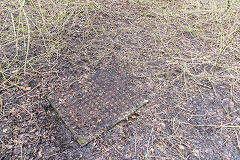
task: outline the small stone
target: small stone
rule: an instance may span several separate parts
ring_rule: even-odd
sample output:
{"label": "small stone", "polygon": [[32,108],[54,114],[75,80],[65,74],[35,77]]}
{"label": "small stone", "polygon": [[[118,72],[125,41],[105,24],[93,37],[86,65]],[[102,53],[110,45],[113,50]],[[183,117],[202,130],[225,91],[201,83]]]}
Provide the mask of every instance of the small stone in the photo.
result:
{"label": "small stone", "polygon": [[182,145],[178,145],[179,149],[184,150],[186,148]]}
{"label": "small stone", "polygon": [[3,131],[3,133],[6,133],[8,129],[6,128],[4,128]]}
{"label": "small stone", "polygon": [[9,149],[12,149],[13,147],[13,145],[7,145],[8,150]]}
{"label": "small stone", "polygon": [[199,157],[200,153],[198,149],[194,149],[193,151],[193,155],[197,157]]}

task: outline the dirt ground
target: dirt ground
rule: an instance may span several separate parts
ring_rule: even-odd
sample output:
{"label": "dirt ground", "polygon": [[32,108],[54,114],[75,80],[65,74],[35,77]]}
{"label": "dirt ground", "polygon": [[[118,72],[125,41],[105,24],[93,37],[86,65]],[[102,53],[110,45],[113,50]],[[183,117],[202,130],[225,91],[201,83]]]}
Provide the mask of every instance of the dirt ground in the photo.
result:
{"label": "dirt ground", "polygon": [[[200,6],[189,5],[193,8],[184,8],[186,1],[144,1],[140,4],[136,1],[125,0],[115,1],[108,0],[106,1],[97,1],[100,7],[93,11],[89,11],[91,21],[87,21],[85,17],[70,15],[75,17],[74,22],[66,24],[61,35],[65,46],[60,46],[61,50],[52,55],[50,63],[42,60],[41,55],[37,55],[39,59],[33,57],[43,48],[33,44],[30,47],[29,57],[31,61],[26,75],[11,77],[9,73],[16,73],[5,60],[12,57],[11,53],[15,48],[14,44],[1,42],[1,60],[0,117],[0,159],[80,159],[99,160],[112,159],[127,160],[134,159],[138,160],[145,159],[157,160],[172,159],[187,159],[191,160],[222,159],[240,160],[240,58],[239,50],[240,36],[237,32],[239,19],[239,8],[233,9],[232,17],[222,16],[217,12],[205,12],[199,15],[197,11],[206,9],[206,5],[199,3]],[[82,147],[77,143],[76,139],[53,109],[49,100],[55,88],[64,88],[63,83],[67,74],[74,74],[81,69],[85,69],[84,74],[92,72],[97,69],[102,59],[115,56],[123,68],[139,79],[138,84],[139,89],[145,89],[149,103],[138,111],[131,117],[122,121],[109,131],[97,138],[86,146]],[[217,19],[222,22],[235,17],[226,27],[219,22],[216,26],[212,23]],[[15,80],[19,85],[12,85],[6,82],[6,78]],[[219,64],[215,68],[216,60],[221,52]],[[92,28],[84,28],[85,24],[91,22]],[[14,65],[18,66],[19,61],[15,61]],[[4,34],[8,29],[1,29]],[[6,18],[4,22],[12,21]]]}

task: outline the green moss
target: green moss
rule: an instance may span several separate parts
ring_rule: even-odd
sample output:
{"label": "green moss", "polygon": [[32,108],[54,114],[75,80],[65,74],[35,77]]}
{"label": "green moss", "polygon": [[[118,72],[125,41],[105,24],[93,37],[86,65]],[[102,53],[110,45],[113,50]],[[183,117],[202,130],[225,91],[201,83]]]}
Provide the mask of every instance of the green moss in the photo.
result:
{"label": "green moss", "polygon": [[81,146],[85,146],[87,143],[85,139],[77,139],[78,144]]}

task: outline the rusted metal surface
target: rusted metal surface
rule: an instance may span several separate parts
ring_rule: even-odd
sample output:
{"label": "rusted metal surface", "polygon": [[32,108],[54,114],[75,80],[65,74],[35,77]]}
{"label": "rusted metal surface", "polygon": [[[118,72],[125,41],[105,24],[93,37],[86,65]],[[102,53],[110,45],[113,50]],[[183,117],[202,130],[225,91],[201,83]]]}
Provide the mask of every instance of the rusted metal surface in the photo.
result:
{"label": "rusted metal surface", "polygon": [[68,88],[61,91],[56,90],[56,93],[53,105],[60,116],[69,128],[78,139],[78,142],[82,145],[84,145],[91,141],[91,140],[105,131],[112,128],[117,123],[130,115],[143,105],[144,101],[139,92],[136,92],[136,87],[135,83],[136,79],[132,76],[126,73],[124,70],[117,66],[111,66],[104,69],[99,69],[94,73],[76,80],[77,75],[68,82]]}

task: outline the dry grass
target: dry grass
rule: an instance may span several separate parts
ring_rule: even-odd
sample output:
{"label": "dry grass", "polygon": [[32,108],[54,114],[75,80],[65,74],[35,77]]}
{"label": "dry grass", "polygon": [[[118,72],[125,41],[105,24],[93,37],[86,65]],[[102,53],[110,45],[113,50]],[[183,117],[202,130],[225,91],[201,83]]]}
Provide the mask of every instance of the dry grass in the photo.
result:
{"label": "dry grass", "polygon": [[[238,62],[239,58],[239,42],[238,38],[239,28],[239,5],[238,1],[231,1],[230,8],[228,1],[141,1],[135,2],[142,10],[148,24],[153,33],[162,44],[165,50],[171,58],[171,64],[178,63],[185,73],[190,74],[195,81],[200,77],[209,80],[217,79],[218,76],[233,80],[234,85],[238,85],[235,82],[239,80],[239,67]],[[2,81],[1,86],[7,84],[14,85],[18,84],[18,79],[22,73],[27,74],[30,72],[41,73],[39,69],[40,65],[35,65],[48,62],[51,66],[64,48],[73,47],[67,40],[74,35],[72,26],[79,25],[76,31],[85,30],[85,34],[93,31],[97,32],[91,20],[90,12],[100,9],[99,5],[94,1],[51,1],[17,0],[15,1],[3,1],[1,9],[1,67]],[[189,43],[185,45],[195,45],[197,51],[184,49],[179,48],[179,40],[182,34],[186,34],[191,39],[197,39],[197,42],[189,42],[189,38],[180,43]],[[198,65],[204,65],[204,64],[212,66],[210,70],[196,75],[192,74],[191,67]],[[204,52],[204,50],[211,49],[211,54]],[[222,71],[216,73],[216,68],[222,68]],[[229,63],[229,59],[224,57],[231,57],[231,63]],[[80,17],[83,22],[78,22]],[[192,44],[194,43],[203,43],[201,44]]]}
{"label": "dry grass", "polygon": [[[132,65],[130,70],[137,76],[146,78],[150,87],[159,97],[157,107],[162,104],[161,112],[152,113],[160,123],[156,131],[152,130],[148,142],[146,159],[160,158],[152,153],[151,149],[156,148],[150,142],[155,136],[162,137],[157,147],[167,155],[175,155],[168,158],[178,157],[180,159],[188,158],[184,151],[190,149],[189,144],[193,143],[196,137],[189,135],[188,130],[194,130],[194,128],[203,128],[204,131],[217,129],[215,137],[224,137],[225,145],[234,137],[239,149],[239,137],[240,71],[240,24],[240,2],[236,0],[161,0],[130,0],[129,3],[139,9],[143,21],[135,26],[146,25],[151,32],[152,38],[149,47],[147,41],[145,46],[149,52],[146,59],[133,53],[122,53],[117,56]],[[16,87],[25,86],[27,78],[39,75],[50,75],[59,58],[67,53],[76,52],[94,44],[106,29],[94,21],[100,11],[106,11],[102,1],[80,0],[16,0],[12,1],[2,0],[0,10],[0,92]],[[229,102],[229,107],[215,108],[192,108],[193,96],[204,100],[212,96],[218,100],[220,92],[216,87],[223,83],[227,88],[230,99],[219,99],[221,103]],[[76,37],[88,38],[93,32],[96,36],[92,40],[81,42],[76,49],[73,42]],[[121,27],[113,31],[126,30],[135,32],[134,28]],[[195,148],[190,151],[200,159],[199,150]],[[164,130],[169,125],[173,133],[171,134]],[[4,105],[0,94],[0,112]],[[151,64],[165,62],[158,66],[151,67]],[[201,114],[197,114],[197,109],[202,110]],[[109,53],[99,53],[99,57]],[[72,56],[69,61],[74,61]],[[115,12],[121,12],[121,8]],[[194,120],[199,121],[196,125]],[[173,105],[170,109],[168,105]]]}
{"label": "dry grass", "polygon": [[[168,59],[166,65],[174,70],[169,70],[161,72],[157,71],[156,74],[159,78],[151,78],[161,82],[159,86],[153,83],[155,88],[166,91],[169,90],[169,85],[160,77],[169,77],[170,86],[174,85],[171,90],[175,94],[170,101],[178,100],[172,106],[174,109],[170,111],[168,107],[162,109],[161,113],[156,113],[157,117],[160,115],[159,119],[164,127],[167,123],[174,132],[171,134],[161,131],[163,127],[160,127],[162,147],[169,151],[171,155],[178,155],[182,160],[188,157],[185,153],[187,146],[197,139],[193,134],[189,136],[188,132],[197,127],[204,128],[220,129],[220,132],[215,132],[214,137],[225,137],[225,135],[231,135],[239,149],[239,105],[240,99],[239,95],[240,79],[240,67],[239,63],[240,49],[240,36],[239,38],[240,26],[239,12],[240,6],[239,1],[148,1],[143,0],[137,2],[141,10],[146,22],[151,30],[153,35],[159,41],[162,46],[162,50],[167,53]],[[224,105],[224,116],[214,115],[218,112],[222,112],[220,108],[215,108],[217,112],[213,112],[210,106],[206,109],[200,108],[202,114],[196,115],[195,109],[192,105],[192,99],[200,92],[202,102],[206,103],[210,93],[203,88],[213,89],[214,93],[213,97],[218,97],[215,102],[219,101],[223,104],[225,99],[219,98],[219,94],[214,87],[222,83],[228,86],[228,91],[225,96],[230,95],[231,99],[230,112]],[[193,149],[191,152],[200,159],[201,150],[205,150],[200,145],[194,148],[202,148],[202,149]],[[147,158],[162,158],[152,154]],[[169,105],[169,102],[163,101],[164,106]],[[230,138],[227,138],[224,144],[228,144]],[[197,124],[191,123],[194,118]],[[181,104],[185,99],[188,103]],[[171,76],[173,71],[177,76]],[[205,117],[212,117],[211,120]],[[197,87],[195,86],[201,86],[202,88]],[[162,119],[161,117],[168,117]],[[228,155],[221,155],[224,157]]]}
{"label": "dry grass", "polygon": [[[142,10],[145,2],[145,7],[143,13],[149,26],[151,27],[154,34],[162,43],[172,60],[172,63],[180,62],[182,70],[190,75],[195,76],[191,72],[191,68],[196,68],[193,66],[204,64],[210,64],[212,66],[207,76],[203,72],[192,78],[206,77],[211,78],[221,76],[224,71],[233,73],[225,77],[234,78],[238,81],[240,76],[238,75],[239,67],[238,63],[239,57],[239,34],[240,30],[239,19],[239,9],[240,5],[238,1],[231,1],[230,5],[227,1],[203,1],[205,2],[197,1],[161,1],[163,2],[155,1],[144,1],[141,3],[138,1]],[[179,40],[189,48],[186,48],[179,46]],[[215,75],[217,67],[223,69]],[[181,39],[183,34],[189,34],[184,36],[189,39]],[[197,50],[189,50],[194,47]],[[210,54],[205,50],[211,50]],[[231,57],[231,63],[229,63],[229,57]],[[150,17],[155,17],[152,21]],[[194,40],[191,43],[190,40]]]}
{"label": "dry grass", "polygon": [[[93,1],[74,1],[58,0],[59,1],[24,0],[6,1],[1,1],[1,40],[0,38],[1,48],[0,52],[1,56],[1,85],[2,89],[6,89],[7,86],[14,86],[19,85],[19,81],[23,79],[23,75],[38,74],[43,74],[44,70],[42,68],[49,66],[53,66],[55,61],[60,55],[61,51],[74,47],[69,43],[69,39],[75,35],[79,31],[84,30],[86,35],[96,30],[91,21],[90,13],[100,9],[97,3]],[[76,25],[78,27],[73,30],[73,29]]]}

